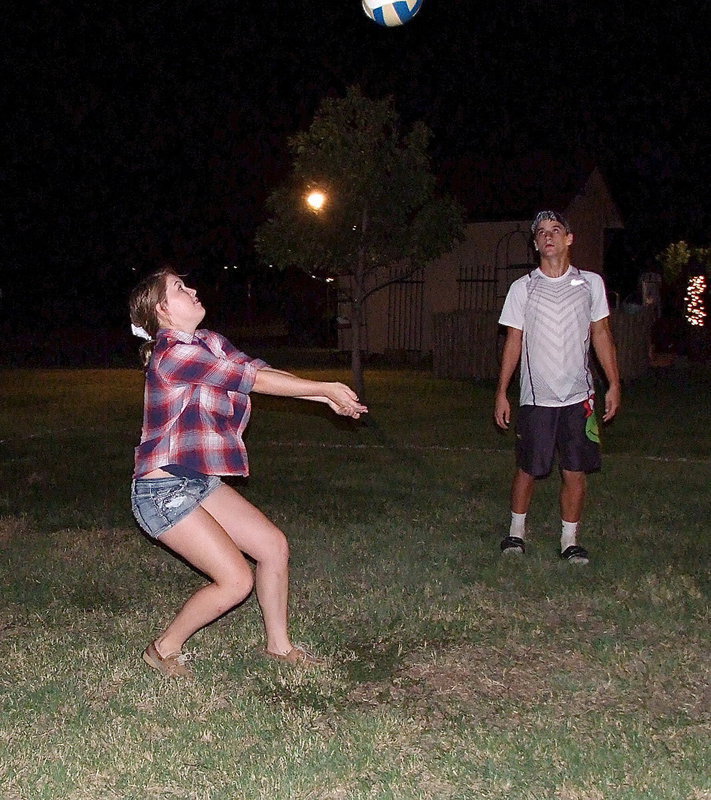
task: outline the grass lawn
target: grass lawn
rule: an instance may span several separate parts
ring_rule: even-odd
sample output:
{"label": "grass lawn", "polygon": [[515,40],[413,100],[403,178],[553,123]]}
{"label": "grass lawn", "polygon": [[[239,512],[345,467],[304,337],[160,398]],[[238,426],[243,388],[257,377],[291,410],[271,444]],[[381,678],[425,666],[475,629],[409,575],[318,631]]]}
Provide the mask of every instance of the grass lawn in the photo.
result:
{"label": "grass lawn", "polygon": [[[304,673],[261,659],[262,629],[255,598],[194,637],[196,683],[165,681],[144,666],[139,653],[203,579],[138,533],[131,516],[127,490],[141,421],[142,374],[131,370],[0,371],[0,799],[5,800],[159,799],[212,800],[507,799],[536,800],[711,800],[708,540],[711,485],[710,370],[679,367],[629,386],[620,418],[604,430],[604,472],[591,478],[582,539],[593,559],[586,568],[559,563],[557,479],[540,482],[531,514],[531,545],[524,559],[500,559],[497,542],[507,529],[513,436],[498,434],[491,421],[492,386],[434,379],[425,372],[376,370],[366,375],[372,416],[369,425],[347,422],[303,402],[256,396],[248,438],[253,476],[235,484],[287,532],[292,546],[292,626],[295,637],[330,659],[326,668]],[[347,378],[346,372],[301,370],[303,375]]]}

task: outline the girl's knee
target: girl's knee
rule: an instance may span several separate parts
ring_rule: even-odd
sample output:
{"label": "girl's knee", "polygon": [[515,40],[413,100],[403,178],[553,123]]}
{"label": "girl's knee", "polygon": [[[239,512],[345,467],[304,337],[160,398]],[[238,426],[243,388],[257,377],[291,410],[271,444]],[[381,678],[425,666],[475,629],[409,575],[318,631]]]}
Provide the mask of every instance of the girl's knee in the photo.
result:
{"label": "girl's knee", "polygon": [[277,560],[287,565],[290,557],[290,550],[288,541],[285,535],[280,532],[275,545],[275,552]]}
{"label": "girl's knee", "polygon": [[252,570],[246,564],[235,584],[235,591],[237,595],[240,595],[238,602],[240,602],[248,597],[254,586],[254,575]]}
{"label": "girl's knee", "polygon": [[290,549],[288,540],[286,536],[281,532],[278,546],[281,557],[288,562],[290,555]]}
{"label": "girl's knee", "polygon": [[251,568],[245,563],[234,565],[236,567],[218,581],[225,602],[232,607],[244,601],[252,591],[254,584],[254,576]]}
{"label": "girl's knee", "polygon": [[285,535],[280,530],[271,537],[263,554],[259,561],[263,563],[266,562],[280,567],[288,565],[290,554],[289,544]]}

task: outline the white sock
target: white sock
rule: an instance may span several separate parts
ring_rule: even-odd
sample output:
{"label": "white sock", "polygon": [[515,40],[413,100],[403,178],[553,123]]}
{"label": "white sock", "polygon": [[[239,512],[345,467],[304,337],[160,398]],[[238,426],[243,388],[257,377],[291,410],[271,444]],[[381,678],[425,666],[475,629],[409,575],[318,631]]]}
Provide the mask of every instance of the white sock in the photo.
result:
{"label": "white sock", "polygon": [[570,546],[576,545],[578,522],[568,522],[562,519],[562,528],[560,544],[561,552],[562,552]]}
{"label": "white sock", "polygon": [[509,536],[525,539],[525,529],[526,513],[520,514],[511,511],[511,520]]}

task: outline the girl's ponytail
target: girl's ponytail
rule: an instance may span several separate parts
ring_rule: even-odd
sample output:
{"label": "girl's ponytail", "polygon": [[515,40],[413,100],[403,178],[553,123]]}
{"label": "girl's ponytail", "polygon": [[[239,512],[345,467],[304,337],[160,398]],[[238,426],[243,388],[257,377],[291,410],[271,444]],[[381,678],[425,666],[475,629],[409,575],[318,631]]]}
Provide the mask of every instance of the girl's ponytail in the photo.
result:
{"label": "girl's ponytail", "polygon": [[177,275],[173,267],[163,267],[142,279],[132,292],[129,299],[129,306],[132,332],[136,335],[147,340],[139,347],[139,355],[144,369],[148,367],[156,342],[156,337],[160,324],[156,307],[166,301],[166,293],[167,277]]}

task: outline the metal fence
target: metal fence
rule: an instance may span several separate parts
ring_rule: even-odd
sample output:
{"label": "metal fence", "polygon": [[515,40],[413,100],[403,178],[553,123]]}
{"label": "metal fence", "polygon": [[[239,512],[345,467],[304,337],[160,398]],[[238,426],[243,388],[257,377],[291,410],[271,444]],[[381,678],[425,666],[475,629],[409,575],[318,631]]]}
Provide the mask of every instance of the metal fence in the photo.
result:
{"label": "metal fence", "polygon": [[497,277],[494,265],[480,264],[476,265],[460,265],[457,282],[458,286],[458,309],[474,309],[491,310],[497,306]]}
{"label": "metal fence", "polygon": [[[390,353],[398,353],[402,354],[410,352],[421,353],[424,307],[424,288],[425,282],[422,268],[412,274],[391,284],[388,288],[387,348]],[[391,280],[398,277],[394,270],[391,273]]]}

